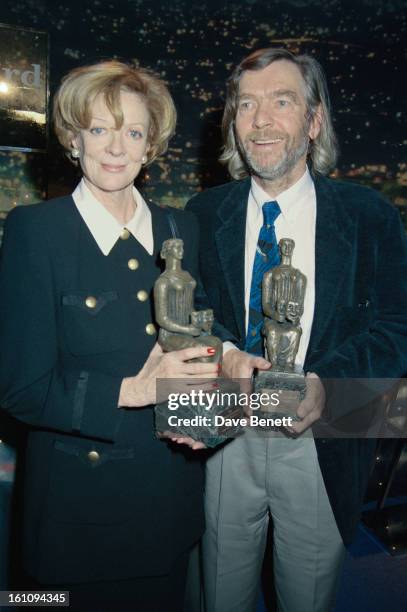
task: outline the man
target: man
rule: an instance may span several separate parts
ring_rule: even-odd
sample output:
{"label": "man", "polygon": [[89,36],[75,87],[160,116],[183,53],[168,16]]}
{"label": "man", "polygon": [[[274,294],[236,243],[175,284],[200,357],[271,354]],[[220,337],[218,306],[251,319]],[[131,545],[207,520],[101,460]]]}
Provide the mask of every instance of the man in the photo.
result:
{"label": "man", "polygon": [[[303,330],[296,362],[304,367],[309,385],[307,394],[297,411],[302,420],[291,427],[292,437],[277,432],[266,437],[243,436],[223,446],[207,463],[206,508],[207,527],[203,544],[205,589],[207,612],[248,612],[255,609],[270,515],[273,523],[273,566],[279,612],[327,612],[333,605],[345,548],[351,541],[359,515],[375,447],[375,439],[317,437],[315,428],[324,418],[336,423],[355,408],[327,378],[397,378],[407,371],[407,250],[398,212],[373,190],[323,177],[335,166],[337,151],[325,78],[319,63],[307,55],[294,55],[283,49],[266,49],[254,52],[237,66],[230,78],[223,121],[224,147],[222,159],[235,181],[216,187],[194,197],[187,207],[199,217],[201,228],[200,268],[204,287],[217,320],[236,337],[234,344],[227,343],[223,366],[226,376],[249,379],[254,371],[271,367],[261,355],[263,349],[254,297],[258,250],[267,231],[271,254],[282,237],[296,241],[292,264],[307,276],[307,288],[301,326]],[[271,206],[273,220],[265,219]]]}

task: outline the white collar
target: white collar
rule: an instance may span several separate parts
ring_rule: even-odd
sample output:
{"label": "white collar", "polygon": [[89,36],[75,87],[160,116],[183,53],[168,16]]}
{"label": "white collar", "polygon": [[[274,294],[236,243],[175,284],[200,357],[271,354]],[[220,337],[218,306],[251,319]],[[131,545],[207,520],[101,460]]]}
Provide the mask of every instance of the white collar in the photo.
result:
{"label": "white collar", "polygon": [[117,241],[125,227],[142,245],[151,256],[153,252],[153,238],[151,212],[141,195],[135,187],[133,187],[133,193],[137,206],[133,217],[125,226],[120,224],[113,216],[98,200],[93,194],[82,179],[76,188],[72,195],[75,204],[81,216],[99,247],[103,254],[107,256]]}
{"label": "white collar", "polygon": [[[282,214],[289,222],[295,220],[299,206],[302,206],[309,201],[308,195],[310,190],[314,190],[314,184],[307,166],[305,171],[301,178],[289,188],[278,195],[274,200],[278,202]],[[273,199],[270,196],[252,177],[251,182],[251,192],[253,199],[259,210],[259,214],[262,214],[262,208],[264,203]]]}

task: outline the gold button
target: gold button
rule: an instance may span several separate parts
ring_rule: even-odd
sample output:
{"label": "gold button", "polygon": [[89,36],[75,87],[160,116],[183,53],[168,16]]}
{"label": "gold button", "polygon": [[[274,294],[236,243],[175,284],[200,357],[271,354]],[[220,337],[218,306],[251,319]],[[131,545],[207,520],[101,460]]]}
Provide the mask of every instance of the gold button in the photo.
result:
{"label": "gold button", "polygon": [[128,261],[128,266],[130,270],[135,270],[139,267],[139,263],[137,259],[133,258]]}
{"label": "gold button", "polygon": [[154,325],[155,324],[150,323],[146,325],[145,330],[148,335],[153,335],[156,333],[156,329]]}
{"label": "gold button", "polygon": [[142,302],[146,301],[148,298],[148,293],[144,290],[139,290],[137,293],[137,299]]}
{"label": "gold button", "polygon": [[92,462],[96,462],[100,459],[100,455],[97,451],[93,450],[88,453],[88,459]]}
{"label": "gold button", "polygon": [[130,234],[130,232],[125,228],[121,231],[120,238],[123,240],[127,240],[129,238]]}
{"label": "gold button", "polygon": [[256,336],[257,332],[256,330],[252,330],[251,334],[253,337]]}
{"label": "gold button", "polygon": [[96,307],[97,303],[97,299],[93,296],[89,296],[85,299],[85,303],[88,308],[92,309]]}

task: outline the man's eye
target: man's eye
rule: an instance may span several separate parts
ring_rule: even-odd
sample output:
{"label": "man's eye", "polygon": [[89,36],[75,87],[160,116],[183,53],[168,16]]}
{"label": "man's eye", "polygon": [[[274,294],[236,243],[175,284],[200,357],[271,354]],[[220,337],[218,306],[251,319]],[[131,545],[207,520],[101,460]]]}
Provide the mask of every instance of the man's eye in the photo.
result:
{"label": "man's eye", "polygon": [[253,107],[253,103],[250,101],[241,101],[239,104],[239,109],[243,111],[249,110]]}
{"label": "man's eye", "polygon": [[277,102],[278,106],[282,108],[287,107],[289,105],[289,101],[286,99],[278,99]]}
{"label": "man's eye", "polygon": [[90,133],[94,135],[99,135],[105,132],[104,128],[98,127],[94,127],[90,129]]}

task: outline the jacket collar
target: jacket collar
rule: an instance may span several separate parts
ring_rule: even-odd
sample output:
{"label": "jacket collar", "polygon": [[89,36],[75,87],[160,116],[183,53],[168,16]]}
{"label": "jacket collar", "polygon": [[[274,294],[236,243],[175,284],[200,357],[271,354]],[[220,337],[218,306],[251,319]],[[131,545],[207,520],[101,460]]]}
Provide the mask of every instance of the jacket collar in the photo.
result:
{"label": "jacket collar", "polygon": [[250,177],[233,184],[227,195],[219,207],[217,213],[221,224],[215,232],[215,240],[222,269],[233,307],[236,322],[241,339],[245,337],[244,286],[244,263],[246,218],[248,199],[251,184]]}
{"label": "jacket collar", "polygon": [[150,255],[153,251],[153,245],[151,215],[150,211],[141,195],[135,187],[133,187],[133,196],[137,206],[134,215],[125,226],[120,224],[115,218],[98,200],[93,194],[83,179],[82,179],[73,193],[72,197],[78,210],[99,248],[106,257],[113,248],[123,231],[124,227],[142,244]]}

